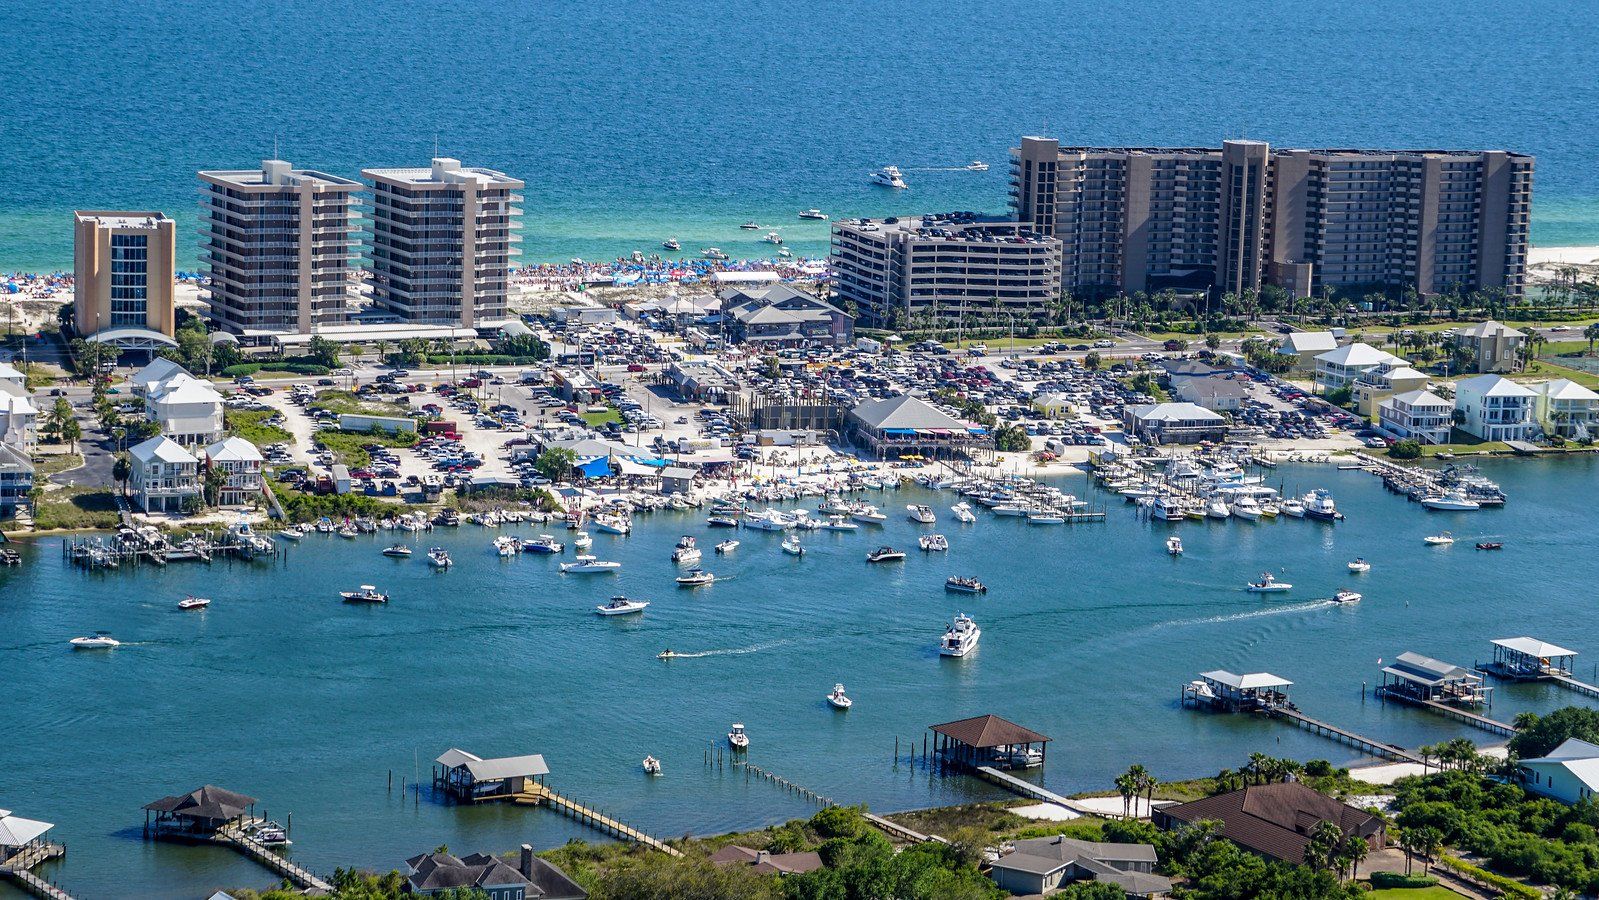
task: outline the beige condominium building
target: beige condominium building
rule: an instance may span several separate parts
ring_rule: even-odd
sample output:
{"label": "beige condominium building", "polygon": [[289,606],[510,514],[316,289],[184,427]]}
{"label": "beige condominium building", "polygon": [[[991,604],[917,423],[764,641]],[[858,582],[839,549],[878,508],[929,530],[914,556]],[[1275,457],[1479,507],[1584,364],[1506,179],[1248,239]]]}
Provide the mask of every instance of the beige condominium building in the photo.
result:
{"label": "beige condominium building", "polygon": [[74,325],[80,337],[95,337],[126,349],[154,350],[162,346],[174,346],[175,221],[160,212],[76,211],[75,216],[75,284]]}
{"label": "beige condominium building", "polygon": [[839,220],[832,225],[830,266],[835,284],[835,303],[852,304],[861,323],[867,327],[902,328],[928,316],[947,326],[1006,327],[1043,314],[1058,300],[1061,287],[1061,241],[1038,234],[1027,224],[988,219],[965,213],[871,220]]}
{"label": "beige condominium building", "polygon": [[1534,159],[1505,151],[1321,149],[1274,149],[1262,141],[1225,141],[1221,148],[1115,148],[1061,147],[1055,139],[1025,136],[1012,152],[1011,206],[1017,220],[1063,242],[1063,283],[1075,292],[1129,292],[1208,288],[1237,293],[1273,284],[1296,296],[1320,295],[1324,289],[1414,290],[1422,294],[1495,289],[1520,297],[1524,286]]}
{"label": "beige condominium building", "polygon": [[356,229],[355,194],[365,186],[359,181],[295,167],[282,160],[265,160],[258,170],[201,171],[201,249],[210,271],[209,308],[214,325],[253,344],[284,334],[308,334],[319,328],[343,323],[347,317]]}
{"label": "beige condominium building", "polygon": [[368,253],[374,301],[381,309],[409,323],[481,328],[508,318],[511,261],[519,252],[517,235],[521,181],[491,169],[463,167],[458,159],[434,158],[430,168],[366,169],[361,174],[372,184],[373,198]]}

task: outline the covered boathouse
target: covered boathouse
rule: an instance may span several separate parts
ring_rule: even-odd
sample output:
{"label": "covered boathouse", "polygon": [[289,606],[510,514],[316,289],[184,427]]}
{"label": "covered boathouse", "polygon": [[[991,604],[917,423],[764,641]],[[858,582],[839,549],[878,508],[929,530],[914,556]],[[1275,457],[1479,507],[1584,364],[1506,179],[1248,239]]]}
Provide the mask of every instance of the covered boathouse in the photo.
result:
{"label": "covered boathouse", "polygon": [[1215,670],[1201,673],[1200,678],[1183,686],[1181,693],[1181,704],[1227,712],[1241,712],[1267,710],[1277,707],[1293,707],[1286,690],[1294,683],[1267,672],[1238,674],[1225,670]]}
{"label": "covered boathouse", "polygon": [[452,747],[435,760],[433,768],[433,786],[457,802],[475,802],[492,800],[511,799],[526,792],[529,782],[538,783],[549,771],[542,754],[486,759]]}
{"label": "covered boathouse", "polygon": [[145,805],[146,817],[145,835],[166,838],[212,840],[225,827],[247,816],[253,817],[253,808],[258,799],[211,785],[207,785],[185,794],[165,797]]}
{"label": "covered boathouse", "polygon": [[1501,678],[1517,681],[1540,680],[1557,677],[1572,678],[1575,652],[1531,637],[1493,639],[1494,654],[1492,662],[1482,668]]}
{"label": "covered boathouse", "polygon": [[1396,657],[1393,662],[1382,669],[1382,681],[1377,690],[1379,696],[1422,702],[1439,703],[1460,706],[1478,706],[1490,702],[1492,688],[1484,684],[1485,679],[1482,675],[1469,669],[1412,652],[1405,652]]}
{"label": "covered boathouse", "polygon": [[935,758],[942,764],[960,768],[992,767],[997,769],[1024,768],[1042,765],[1050,738],[997,716],[982,715],[933,726]]}

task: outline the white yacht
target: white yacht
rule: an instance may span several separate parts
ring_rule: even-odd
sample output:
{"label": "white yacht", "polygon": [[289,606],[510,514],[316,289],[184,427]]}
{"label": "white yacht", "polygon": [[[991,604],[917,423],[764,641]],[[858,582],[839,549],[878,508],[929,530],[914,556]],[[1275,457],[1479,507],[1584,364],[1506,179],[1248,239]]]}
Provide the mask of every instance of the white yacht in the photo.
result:
{"label": "white yacht", "polygon": [[956,615],[946,630],[940,642],[939,651],[941,656],[963,657],[976,648],[982,632],[973,619],[963,613]]}
{"label": "white yacht", "polygon": [[374,585],[364,584],[356,591],[344,591],[340,592],[341,597],[347,602],[374,603],[387,603],[389,599],[387,594],[379,591]]}
{"label": "white yacht", "polygon": [[962,524],[971,524],[977,520],[968,503],[962,502],[951,507],[951,511],[957,521]]}
{"label": "white yacht", "polygon": [[495,539],[493,545],[498,556],[502,558],[508,558],[516,556],[519,553],[521,541],[517,538],[508,536],[503,536]]}
{"label": "white yacht", "polygon": [[593,538],[587,531],[577,531],[573,536],[573,545],[575,549],[580,551],[590,549],[593,544]]}
{"label": "white yacht", "polygon": [[1340,589],[1333,598],[1334,602],[1342,604],[1353,603],[1359,602],[1362,598],[1362,594],[1348,589]]}
{"label": "white yacht", "polygon": [[577,555],[574,562],[560,564],[561,573],[582,574],[595,574],[617,572],[621,567],[621,563],[613,561],[602,561],[589,554]]}
{"label": "white yacht", "polygon": [[1279,504],[1279,509],[1283,514],[1293,518],[1304,518],[1306,513],[1305,506],[1300,500],[1294,499],[1285,499]]}
{"label": "white yacht", "polygon": [[866,559],[869,563],[896,562],[905,560],[905,553],[888,546],[882,546],[867,554]]}
{"label": "white yacht", "polygon": [[941,534],[930,534],[920,536],[918,540],[920,548],[924,551],[934,552],[947,551],[949,548],[949,543],[946,537]]}
{"label": "white yacht", "polygon": [[1425,497],[1420,502],[1425,508],[1444,511],[1474,511],[1481,508],[1481,504],[1460,492],[1451,492],[1440,495]]}
{"label": "white yacht", "polygon": [[697,567],[675,578],[676,583],[682,587],[696,587],[713,583],[715,579],[713,574]]}
{"label": "white yacht", "polygon": [[785,514],[776,510],[767,510],[761,513],[746,516],[744,520],[744,527],[757,530],[774,531],[786,531],[794,527],[794,522]]}
{"label": "white yacht", "polygon": [[599,514],[594,517],[594,529],[602,533],[621,535],[629,534],[631,530],[631,523],[626,517],[617,515]]}
{"label": "white yacht", "polygon": [[779,233],[775,231],[767,233],[763,240],[764,242],[775,245],[780,245],[783,243],[783,239]]}
{"label": "white yacht", "polygon": [[210,605],[211,600],[207,598],[196,597],[191,595],[178,602],[178,607],[183,610],[200,609],[204,609]]}
{"label": "white yacht", "polygon": [[930,507],[925,505],[907,505],[907,517],[910,521],[921,524],[936,524],[936,515]]}
{"label": "white yacht", "polygon": [[798,218],[806,220],[820,220],[824,221],[828,219],[827,214],[820,210],[815,208],[800,211]]}
{"label": "white yacht", "polygon": [[1010,517],[1026,517],[1032,511],[1030,507],[1023,505],[1012,503],[997,505],[991,507],[991,511],[995,516]]}
{"label": "white yacht", "polygon": [[670,238],[665,241],[662,244],[663,249],[675,252],[681,250],[681,244],[676,238]]}
{"label": "white yacht", "polygon": [[1231,510],[1227,503],[1221,497],[1213,497],[1206,503],[1205,510],[1206,517],[1217,519],[1225,519],[1229,518],[1231,514]]}
{"label": "white yacht", "polygon": [[697,548],[695,537],[684,535],[677,543],[671,554],[671,560],[676,563],[687,564],[698,562],[702,555],[701,551]]}
{"label": "white yacht", "polygon": [[1027,517],[1028,525],[1058,525],[1065,524],[1066,518],[1059,512],[1054,510],[1041,509],[1028,512]]}
{"label": "white yacht", "polygon": [[727,737],[728,741],[731,747],[736,751],[740,751],[747,750],[750,744],[749,739],[742,723],[733,723]]}
{"label": "white yacht", "polygon": [[859,531],[860,525],[846,519],[841,515],[835,515],[830,517],[826,523],[821,526],[821,530],[829,531],[846,532]]}
{"label": "white yacht", "polygon": [[846,695],[843,683],[837,683],[831,693],[828,694],[826,699],[835,709],[845,710],[849,709],[853,704],[853,700]]}
{"label": "white yacht", "polygon": [[609,602],[596,607],[597,614],[604,616],[615,616],[642,612],[648,606],[650,602],[634,600],[621,595],[611,598]]}
{"label": "white yacht", "polygon": [[718,554],[725,554],[730,553],[737,549],[740,545],[739,540],[727,540],[715,544],[715,552]]}
{"label": "white yacht", "polygon": [[708,527],[715,528],[737,528],[739,525],[739,520],[735,515],[723,512],[715,512],[707,518],[706,523]]}
{"label": "white yacht", "polygon": [[862,505],[854,510],[851,514],[851,518],[856,521],[867,524],[880,525],[887,521],[887,516],[876,507],[871,505]]}
{"label": "white yacht", "polygon": [[525,542],[523,546],[523,550],[530,553],[553,554],[559,554],[563,552],[565,545],[555,540],[551,535],[543,534],[536,538]]}
{"label": "white yacht", "polygon": [[1431,535],[1424,537],[1424,542],[1429,545],[1436,546],[1444,546],[1453,544],[1456,541],[1451,532],[1445,531],[1435,535]]}
{"label": "white yacht", "polygon": [[1336,506],[1329,492],[1323,489],[1316,489],[1306,494],[1302,499],[1305,516],[1324,521],[1334,521],[1344,517],[1336,510]]}
{"label": "white yacht", "polygon": [[1347,564],[1348,570],[1354,573],[1366,573],[1371,570],[1371,566],[1369,562],[1365,561],[1363,557],[1358,557]]}
{"label": "white yacht", "polygon": [[1176,535],[1171,535],[1166,541],[1166,548],[1169,554],[1176,556],[1181,555],[1184,551],[1183,545],[1180,537]]}
{"label": "white yacht", "polygon": [[797,536],[791,535],[783,541],[781,547],[783,552],[789,555],[798,556],[803,556],[805,551]]}
{"label": "white yacht", "polygon": [[702,249],[701,256],[706,259],[722,261],[729,259],[729,255],[720,249],[715,247]]}
{"label": "white yacht", "polygon": [[1246,591],[1254,593],[1278,593],[1292,590],[1293,584],[1277,581],[1271,573],[1267,572],[1262,574],[1260,582],[1250,582],[1246,587]]}
{"label": "white yacht", "polygon": [[382,555],[393,558],[409,558],[413,552],[410,547],[404,544],[395,544],[382,550]]}
{"label": "white yacht", "polygon": [[976,171],[980,172],[989,170],[989,164],[980,160],[973,160],[964,167],[969,171]]}
{"label": "white yacht", "polygon": [[897,189],[905,189],[907,185],[903,178],[902,173],[896,166],[891,165],[882,167],[869,174],[869,181],[874,184]]}
{"label": "white yacht", "polygon": [[110,649],[120,646],[121,642],[111,637],[108,632],[98,631],[93,636],[83,636],[72,638],[69,642],[74,649],[79,650]]}
{"label": "white yacht", "polygon": [[447,551],[440,547],[433,547],[428,552],[429,564],[433,567],[441,570],[450,568],[454,563]]}
{"label": "white yacht", "polygon": [[1249,521],[1256,521],[1261,517],[1262,511],[1258,502],[1252,497],[1245,495],[1234,498],[1230,508],[1231,515]]}

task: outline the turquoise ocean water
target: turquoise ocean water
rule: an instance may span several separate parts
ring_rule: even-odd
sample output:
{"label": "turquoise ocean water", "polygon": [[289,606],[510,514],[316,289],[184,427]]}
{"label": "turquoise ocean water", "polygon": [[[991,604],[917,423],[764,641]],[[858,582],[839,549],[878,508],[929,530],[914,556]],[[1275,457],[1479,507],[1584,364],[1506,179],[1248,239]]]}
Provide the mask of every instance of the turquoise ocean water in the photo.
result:
{"label": "turquoise ocean water", "polygon": [[[1166,555],[1167,525],[1143,522],[1115,496],[1104,524],[1047,528],[985,514],[971,527],[950,521],[951,496],[910,489],[873,495],[890,517],[879,533],[807,535],[803,560],[780,553],[780,534],[744,530],[734,555],[706,559],[719,581],[697,592],[675,588],[669,551],[680,533],[720,541],[698,513],[655,513],[626,538],[595,534],[596,554],[625,564],[619,576],[559,576],[552,557],[495,558],[491,530],[467,526],[410,540],[449,547],[458,562],[447,574],[378,555],[393,537],[310,536],[278,563],[179,564],[86,574],[61,560],[59,537],[24,543],[25,566],[0,572],[0,712],[8,737],[0,757],[0,806],[55,823],[70,855],[50,872],[82,896],[201,897],[214,888],[268,884],[270,875],[222,850],[144,843],[142,804],[211,782],[256,796],[280,822],[293,813],[294,857],[321,872],[340,864],[386,868],[443,842],[460,851],[553,845],[584,831],[554,813],[514,806],[453,807],[397,789],[452,745],[487,756],[545,753],[556,787],[662,836],[744,829],[807,814],[813,807],[768,783],[702,765],[735,720],[749,726],[753,763],[835,799],[887,811],[1001,796],[972,778],[942,777],[892,757],[935,723],[992,711],[1054,737],[1042,781],[1056,791],[1102,790],[1133,761],[1170,780],[1239,766],[1252,751],[1354,763],[1353,750],[1283,724],[1180,710],[1178,688],[1202,670],[1271,671],[1294,681],[1293,696],[1309,714],[1411,748],[1457,736],[1498,740],[1433,714],[1380,704],[1361,693],[1385,660],[1409,649],[1462,664],[1489,658],[1491,638],[1529,634],[1579,650],[1578,674],[1590,679],[1599,654],[1599,614],[1586,587],[1599,578],[1592,514],[1599,497],[1599,459],[1484,465],[1512,496],[1504,510],[1432,514],[1387,493],[1367,474],[1284,465],[1270,477],[1288,490],[1330,487],[1347,522],[1180,523],[1185,556]],[[1499,686],[1491,715],[1594,702],[1551,686]],[[985,629],[979,649],[963,661],[937,657],[942,623],[964,609]],[[946,555],[918,553],[904,504],[931,502],[953,547]],[[642,618],[603,619],[591,610],[616,592],[653,601]],[[381,585],[395,598],[385,607],[350,607],[334,592],[363,582]],[[109,653],[72,652],[65,641],[96,629],[109,630],[127,644]],[[1263,599],[1241,588],[1265,569],[1296,585],[1289,596]],[[976,575],[992,589],[981,599],[947,594],[941,584],[950,573]],[[882,542],[912,550],[904,564],[871,566],[863,556]],[[823,697],[840,680],[857,702],[847,714],[829,709]],[[1341,608],[1326,601],[1342,585],[1364,591],[1363,603]],[[665,778],[645,779],[637,766],[646,753],[664,760]],[[188,592],[215,599],[202,614],[175,609]],[[1450,528],[1461,543],[1437,550],[1420,538]],[[1349,576],[1344,563],[1358,555],[1374,563],[1368,576]],[[1504,540],[1501,553],[1474,551],[1478,539]],[[665,663],[654,656],[667,646],[690,656]],[[1063,489],[1084,491],[1080,476],[1062,479]]]}
{"label": "turquoise ocean water", "polygon": [[[1307,7],[1299,2],[970,2],[661,3],[353,2],[346,0],[257,4],[231,0],[0,2],[7,56],[0,87],[6,177],[0,179],[0,270],[71,268],[71,209],[157,207],[192,222],[197,168],[251,167],[274,151],[300,164],[354,177],[362,166],[422,165],[435,149],[527,180],[525,260],[606,259],[677,236],[689,252],[713,244],[739,257],[769,250],[735,225],[751,218],[780,228],[798,253],[824,252],[826,226],[795,221],[796,210],[818,206],[837,216],[961,209],[1005,211],[1005,151],[1021,134],[1045,132],[1072,144],[1212,144],[1233,135],[1304,146],[1506,147],[1538,155],[1533,240],[1540,245],[1599,243],[1599,171],[1593,164],[1592,110],[1599,107],[1599,6],[1550,0],[1485,3],[1359,0]],[[897,195],[865,184],[865,173],[887,162],[906,168],[912,189]],[[994,165],[987,173],[920,171],[978,158]],[[194,266],[197,238],[185,227],[181,265]]]}

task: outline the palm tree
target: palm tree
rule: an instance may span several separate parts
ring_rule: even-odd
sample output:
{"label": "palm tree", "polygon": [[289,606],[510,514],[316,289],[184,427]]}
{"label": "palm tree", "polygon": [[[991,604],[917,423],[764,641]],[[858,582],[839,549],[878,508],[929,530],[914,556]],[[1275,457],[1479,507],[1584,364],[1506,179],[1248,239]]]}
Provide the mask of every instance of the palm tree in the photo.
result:
{"label": "palm tree", "polygon": [[1408,877],[1412,872],[1413,857],[1416,847],[1415,837],[1409,829],[1399,830],[1398,841],[1399,845],[1405,855],[1406,866],[1405,873]]}
{"label": "palm tree", "polygon": [[120,485],[124,498],[127,493],[127,483],[131,476],[131,463],[126,453],[119,453],[116,457],[112,469],[112,478]]}
{"label": "palm tree", "polygon": [[1131,808],[1132,798],[1137,789],[1136,779],[1128,772],[1114,778],[1114,784],[1124,801],[1124,818],[1131,818]]}
{"label": "palm tree", "polygon": [[1318,872],[1332,870],[1337,864],[1337,858],[1344,840],[1343,832],[1332,822],[1323,820],[1317,823],[1310,832],[1303,853],[1303,863],[1308,867]]}
{"label": "palm tree", "polygon": [[1266,754],[1257,751],[1249,754],[1249,763],[1245,768],[1252,773],[1251,783],[1264,783],[1264,775],[1269,758]]}
{"label": "palm tree", "polygon": [[1152,775],[1147,775],[1143,785],[1146,796],[1147,796],[1146,809],[1152,817],[1153,805],[1153,796],[1155,789],[1159,783],[1158,778]]}
{"label": "palm tree", "polygon": [[1596,341],[1599,341],[1599,321],[1587,326],[1583,332],[1583,336],[1588,340],[1588,354],[1593,355]]}
{"label": "palm tree", "polygon": [[1360,863],[1366,859],[1370,851],[1370,847],[1364,839],[1358,834],[1351,834],[1345,837],[1341,848],[1340,855],[1348,869],[1350,879],[1356,877]]}
{"label": "palm tree", "polygon": [[1435,858],[1443,850],[1443,835],[1439,830],[1431,826],[1426,826],[1417,830],[1416,836],[1416,850],[1422,854],[1424,861],[1424,875],[1430,875],[1430,867]]}

